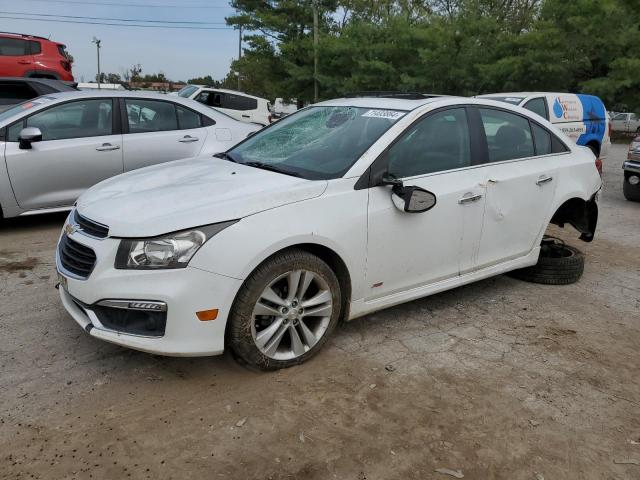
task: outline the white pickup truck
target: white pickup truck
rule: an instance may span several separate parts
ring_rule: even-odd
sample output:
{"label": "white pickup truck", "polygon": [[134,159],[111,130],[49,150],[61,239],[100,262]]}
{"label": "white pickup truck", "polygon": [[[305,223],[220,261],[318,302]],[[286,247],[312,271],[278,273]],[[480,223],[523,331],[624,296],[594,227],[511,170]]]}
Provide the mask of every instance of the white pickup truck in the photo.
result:
{"label": "white pickup truck", "polygon": [[626,133],[640,133],[640,118],[634,113],[618,113],[612,117],[611,124],[612,131]]}

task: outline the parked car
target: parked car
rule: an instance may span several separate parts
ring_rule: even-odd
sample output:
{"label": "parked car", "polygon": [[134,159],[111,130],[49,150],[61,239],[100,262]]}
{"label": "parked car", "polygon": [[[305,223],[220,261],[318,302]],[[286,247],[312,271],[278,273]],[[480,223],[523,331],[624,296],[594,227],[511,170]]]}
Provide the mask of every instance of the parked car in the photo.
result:
{"label": "parked car", "polygon": [[72,59],[66,51],[66,45],[42,37],[16,33],[0,32],[0,76],[15,77],[28,77],[47,78],[73,82],[74,78],[72,72]]}
{"label": "parked car", "polygon": [[628,152],[627,159],[623,164],[624,175],[623,186],[623,194],[627,200],[640,202],[640,136],[636,136],[630,144]]}
{"label": "parked car", "polygon": [[339,322],[504,272],[525,268],[522,276],[545,283],[570,283],[581,276],[584,258],[574,249],[561,245],[540,247],[548,223],[574,225],[585,242],[593,238],[597,220],[597,197],[602,184],[589,149],[577,146],[551,123],[525,109],[486,100],[450,97],[428,98],[417,95],[413,98],[350,98],[328,101],[305,108],[258,132],[218,157],[176,162],[122,175],[98,184],[81,196],[66,222],[58,243],[56,260],[62,304],[79,325],[96,338],[143,351],[169,355],[215,355],[229,347],[243,361],[267,370],[299,364],[316,353]]}
{"label": "parked car", "polygon": [[242,123],[191,100],[150,93],[93,90],[48,94],[18,105],[0,114],[0,151],[4,158],[3,168],[0,172],[0,213],[5,217],[69,209],[85,189],[103,180],[121,173],[168,161],[224,151],[260,127]]}
{"label": "parked car", "polygon": [[269,125],[272,120],[272,107],[268,100],[236,91],[209,87],[198,85],[187,85],[178,92],[178,96],[192,99],[221,111],[240,121],[251,123],[257,123],[263,126]]}
{"label": "parked car", "polygon": [[599,172],[602,173],[602,163],[608,156],[611,143],[610,138],[611,128],[610,119],[603,103],[598,97],[590,95],[561,93],[531,92],[517,92],[515,93],[498,93],[477,96],[480,98],[485,98],[521,106],[538,114],[558,127],[577,144],[589,147],[596,157],[596,162]]}
{"label": "parked car", "polygon": [[640,118],[634,113],[618,113],[613,117],[611,122],[612,126],[612,131],[623,133],[636,133],[640,134]]}
{"label": "parked car", "polygon": [[0,77],[0,112],[4,111],[14,105],[39,96],[51,93],[76,90],[73,83],[62,82],[57,80],[35,78],[13,77]]}

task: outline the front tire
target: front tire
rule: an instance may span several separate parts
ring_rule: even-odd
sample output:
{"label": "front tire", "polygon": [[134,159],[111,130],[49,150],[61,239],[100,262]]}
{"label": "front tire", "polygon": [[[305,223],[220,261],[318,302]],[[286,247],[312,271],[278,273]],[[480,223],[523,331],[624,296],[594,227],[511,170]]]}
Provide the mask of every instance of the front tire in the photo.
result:
{"label": "front tire", "polygon": [[585,258],[583,253],[577,249],[566,244],[562,241],[553,237],[545,237],[542,242],[539,259],[536,265],[513,271],[509,273],[510,276],[524,281],[541,284],[552,285],[565,285],[577,282],[581,277],[584,271]]}
{"label": "front tire", "polygon": [[640,202],[640,185],[631,185],[626,178],[623,182],[623,194],[626,199],[630,201]]}
{"label": "front tire", "polygon": [[240,361],[263,370],[273,370],[290,367],[304,362],[320,350],[338,323],[342,301],[339,281],[330,267],[321,258],[302,250],[290,250],[275,255],[262,264],[246,279],[237,296],[231,312],[227,340],[232,352]]}

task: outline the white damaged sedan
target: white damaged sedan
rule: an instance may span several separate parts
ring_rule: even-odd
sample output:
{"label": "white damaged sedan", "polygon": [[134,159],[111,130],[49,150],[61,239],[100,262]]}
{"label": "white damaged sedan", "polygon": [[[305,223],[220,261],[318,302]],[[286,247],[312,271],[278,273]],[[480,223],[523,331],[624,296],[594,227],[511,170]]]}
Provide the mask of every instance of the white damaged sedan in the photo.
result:
{"label": "white damaged sedan", "polygon": [[106,180],[84,193],[69,216],[59,240],[56,259],[62,304],[74,319],[93,337],[131,348],[164,355],[216,355],[229,347],[240,360],[268,370],[301,363],[319,350],[340,321],[508,271],[535,266],[543,258],[541,244],[548,223],[573,225],[586,242],[594,237],[597,219],[597,196],[601,183],[591,151],[575,145],[551,124],[525,109],[487,100],[406,95],[401,98],[344,98],[310,106],[259,132],[223,154],[153,166]]}

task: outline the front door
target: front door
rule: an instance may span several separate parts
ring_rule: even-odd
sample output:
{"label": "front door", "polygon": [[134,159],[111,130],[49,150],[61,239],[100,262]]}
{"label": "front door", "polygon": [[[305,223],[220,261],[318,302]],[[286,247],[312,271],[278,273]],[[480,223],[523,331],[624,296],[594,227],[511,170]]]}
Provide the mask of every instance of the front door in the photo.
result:
{"label": "front door", "polygon": [[437,204],[431,209],[422,213],[406,213],[395,207],[392,201],[390,186],[371,187],[368,210],[367,298],[372,299],[457,276],[462,269],[467,269],[472,262],[477,249],[484,211],[484,188],[481,184],[481,167],[474,167],[476,160],[472,151],[466,109],[459,107],[437,111],[429,114],[411,127],[387,152],[388,173],[396,178],[402,179],[405,186],[417,186],[434,193]]}
{"label": "front door", "polygon": [[552,153],[551,134],[544,128],[528,121],[525,117],[498,109],[479,108],[488,146],[488,164],[481,168],[483,175],[482,181],[486,186],[486,202],[483,227],[475,268],[481,268],[526,255],[535,247],[549,220],[551,206],[557,183],[556,174],[557,156]]}
{"label": "front door", "polygon": [[[111,97],[76,101],[60,104],[34,114],[10,126],[8,130],[5,157],[10,180],[17,202],[22,209],[31,209],[70,206],[84,190],[101,181],[123,172],[122,151],[122,136],[113,132],[113,105]],[[42,141],[32,143],[32,149],[20,149],[18,140],[21,129],[28,126],[39,128],[42,133]]]}
{"label": "front door", "polygon": [[190,158],[198,155],[204,144],[208,131],[202,124],[202,118],[200,114],[185,107],[164,100],[132,99],[128,98],[124,100],[128,129],[124,135],[124,158],[125,170],[129,171],[155,164],[186,158]]}

